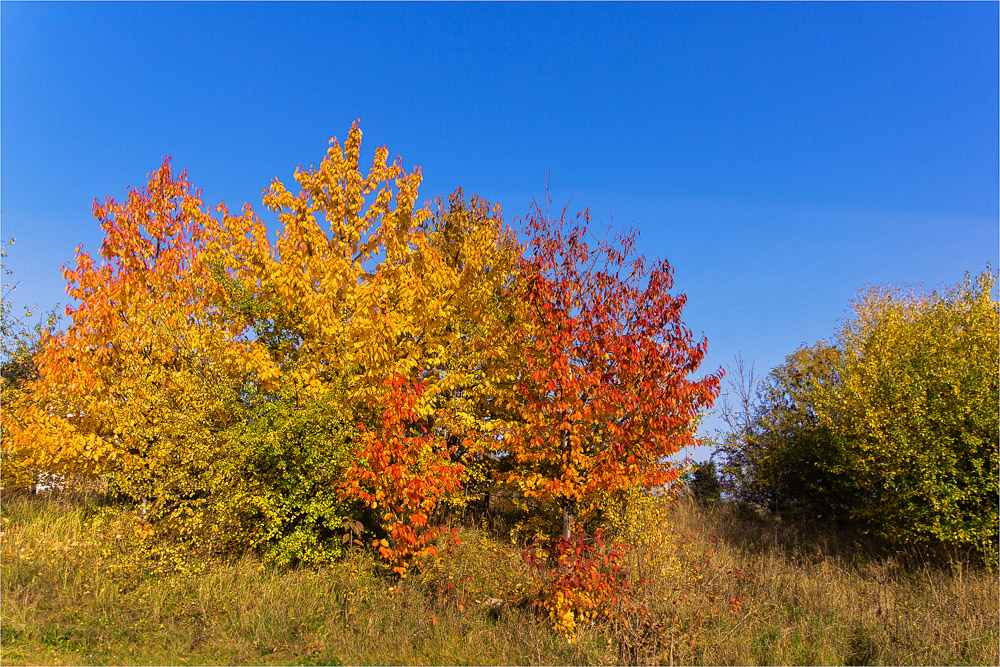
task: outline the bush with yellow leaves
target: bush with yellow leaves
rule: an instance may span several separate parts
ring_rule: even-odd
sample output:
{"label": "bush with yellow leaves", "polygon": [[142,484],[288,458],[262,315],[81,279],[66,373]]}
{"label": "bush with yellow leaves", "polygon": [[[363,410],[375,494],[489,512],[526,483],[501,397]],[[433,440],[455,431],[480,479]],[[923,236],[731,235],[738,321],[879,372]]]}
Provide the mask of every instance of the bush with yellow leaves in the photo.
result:
{"label": "bush with yellow leaves", "polygon": [[617,621],[626,616],[645,612],[633,602],[634,589],[621,565],[624,550],[621,545],[606,545],[599,531],[590,540],[582,532],[576,532],[568,539],[562,537],[546,540],[536,539],[530,548],[523,552],[524,561],[539,573],[539,588],[535,605],[550,621],[553,628],[564,635],[570,642],[575,641],[577,625],[599,621]]}
{"label": "bush with yellow leaves", "polygon": [[743,575],[740,571],[720,569],[714,561],[711,549],[694,536],[683,533],[677,526],[675,515],[688,500],[681,497],[679,485],[651,491],[635,486],[608,500],[604,515],[617,541],[628,545],[620,560],[622,567],[630,573],[635,588],[631,604],[642,613],[623,616],[616,625],[621,660],[641,663],[662,659],[669,660],[669,655],[698,650],[706,624],[719,617],[740,612],[745,601],[740,585]]}

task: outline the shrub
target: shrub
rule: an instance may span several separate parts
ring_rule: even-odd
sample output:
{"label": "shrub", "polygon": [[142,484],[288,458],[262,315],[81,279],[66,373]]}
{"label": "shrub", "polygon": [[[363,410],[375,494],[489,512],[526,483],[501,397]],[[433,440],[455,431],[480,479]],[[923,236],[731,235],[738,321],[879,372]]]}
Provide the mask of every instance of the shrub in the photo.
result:
{"label": "shrub", "polygon": [[525,562],[539,572],[539,586],[535,605],[548,619],[554,629],[564,635],[571,642],[575,640],[578,625],[599,621],[623,621],[627,616],[645,613],[633,600],[633,588],[621,566],[623,551],[621,545],[605,546],[600,531],[591,539],[577,530],[569,539],[561,537],[545,540],[539,538],[522,554]]}
{"label": "shrub", "polygon": [[763,508],[773,513],[832,518],[840,516],[841,504],[833,501],[844,491],[843,482],[831,470],[835,457],[831,429],[821,421],[821,408],[825,403],[824,394],[836,386],[842,354],[838,348],[821,341],[797,350],[759,382],[741,360],[737,359],[733,383],[737,399],[735,403],[726,400],[723,412],[729,429],[721,449],[721,483],[728,496],[735,500]]}
{"label": "shrub", "polygon": [[250,549],[259,551],[268,562],[278,564],[323,562],[339,557],[344,551],[342,526],[347,517],[360,515],[359,508],[339,497],[338,486],[357,447],[354,429],[325,400],[302,400],[297,403],[291,395],[280,394],[259,396],[243,409],[248,417],[227,433],[228,453],[220,462],[215,492],[209,496],[209,511],[216,523],[223,551],[237,553]]}
{"label": "shrub", "polygon": [[721,486],[715,461],[711,459],[707,461],[695,463],[693,468],[689,475],[688,487],[694,500],[704,503],[717,502],[721,500]]}
{"label": "shrub", "polygon": [[836,346],[821,343],[799,349],[755,388],[751,376],[739,393],[739,405],[725,410],[730,429],[723,450],[723,477],[734,496],[780,512],[796,511],[803,514],[858,521],[895,543],[933,543],[976,548],[989,560],[996,562],[998,534],[998,367],[999,305],[994,295],[995,275],[988,271],[942,292],[923,292],[888,286],[871,288],[853,303],[853,314],[840,329]]}
{"label": "shrub", "polygon": [[927,293],[889,287],[871,288],[854,303],[854,315],[841,329],[839,339],[844,352],[836,393],[826,397],[821,410],[822,422],[834,432],[837,447],[834,471],[849,483],[854,501],[846,508],[853,517],[866,521],[887,537],[900,542],[939,541],[946,544],[974,546],[996,558],[998,522],[998,450],[1000,410],[998,382],[1000,305],[994,296],[995,276],[987,269],[973,282],[969,276],[955,288]]}

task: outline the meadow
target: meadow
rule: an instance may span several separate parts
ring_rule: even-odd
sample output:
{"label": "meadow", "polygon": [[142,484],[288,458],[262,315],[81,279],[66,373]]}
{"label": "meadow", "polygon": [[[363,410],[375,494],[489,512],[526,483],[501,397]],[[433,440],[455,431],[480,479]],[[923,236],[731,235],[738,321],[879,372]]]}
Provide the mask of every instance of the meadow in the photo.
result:
{"label": "meadow", "polygon": [[632,511],[633,524],[608,535],[632,542],[622,565],[633,585],[633,600],[642,612],[620,620],[581,624],[571,642],[533,608],[538,582],[501,513],[457,514],[450,519],[460,540],[401,581],[362,548],[327,566],[270,567],[251,555],[229,560],[161,549],[156,560],[129,560],[136,552],[126,536],[114,533],[114,507],[98,496],[58,491],[34,495],[5,492],[2,501],[2,597],[0,649],[4,664],[900,664],[995,665],[999,663],[998,578],[969,555],[893,548],[853,529],[815,523],[798,524],[756,514],[731,504],[651,499]]}

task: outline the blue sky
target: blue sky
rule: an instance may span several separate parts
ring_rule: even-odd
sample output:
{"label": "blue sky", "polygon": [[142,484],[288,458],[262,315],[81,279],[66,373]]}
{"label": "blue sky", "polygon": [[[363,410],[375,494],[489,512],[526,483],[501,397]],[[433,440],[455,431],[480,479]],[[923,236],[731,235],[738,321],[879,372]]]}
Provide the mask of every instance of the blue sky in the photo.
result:
{"label": "blue sky", "polygon": [[8,261],[19,283],[15,305],[67,303],[59,270],[80,243],[96,253],[102,239],[90,212],[94,197],[122,196],[169,154],[203,192],[206,201],[260,207],[260,190],[275,176],[290,184],[295,166],[319,163],[332,136],[345,136],[353,120],[360,117],[367,155],[383,144],[408,167],[423,166],[423,197],[445,196],[457,186],[501,204],[509,221],[526,213],[533,198],[544,198],[547,178],[556,204],[590,208],[596,221],[638,226],[640,252],[672,262],[678,290],[688,294],[685,322],[710,340],[705,371],[729,365],[738,352],[766,372],[802,343],[832,337],[855,292],[867,283],[950,284],[999,261],[998,4],[772,4],[308,4],[222,3],[52,4],[0,3],[0,223],[3,239],[18,238]]}

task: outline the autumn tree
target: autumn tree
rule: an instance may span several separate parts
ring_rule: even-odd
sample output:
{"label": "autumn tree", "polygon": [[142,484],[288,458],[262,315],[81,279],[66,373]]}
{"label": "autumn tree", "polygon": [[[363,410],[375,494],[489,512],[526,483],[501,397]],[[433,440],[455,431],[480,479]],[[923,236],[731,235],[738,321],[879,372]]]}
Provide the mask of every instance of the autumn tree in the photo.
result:
{"label": "autumn tree", "polygon": [[[342,521],[345,509],[335,494],[337,458],[346,459],[347,444],[301,420],[315,408],[291,414],[274,403],[251,402],[260,379],[274,370],[263,341],[227,308],[214,254],[224,225],[236,228],[255,219],[249,208],[239,217],[213,218],[183,174],[174,175],[167,160],[143,188],[130,190],[125,202],[95,202],[94,212],[105,234],[99,262],[79,248],[75,266],[65,268],[69,294],[77,303],[66,310],[71,320],[65,331],[46,338],[38,360],[39,375],[29,386],[30,399],[16,411],[11,428],[11,444],[41,471],[78,473],[101,478],[117,498],[135,504],[139,520],[164,537],[191,540],[210,549],[260,549],[277,561],[339,553],[316,544],[302,529],[314,528],[314,535]],[[318,455],[326,460],[314,467]]]}
{"label": "autumn tree", "polygon": [[421,177],[419,168],[406,174],[399,159],[389,165],[387,148],[377,148],[370,169],[360,169],[361,131],[355,123],[342,147],[335,139],[319,167],[296,171],[297,195],[276,179],[264,193],[264,204],[278,214],[278,241],[270,244],[265,226],[251,214],[232,219],[226,212],[212,248],[223,308],[254,333],[263,350],[255,391],[265,401],[277,392],[295,403],[320,401],[336,418],[359,429],[352,443],[355,460],[339,488],[344,500],[363,504],[371,534],[386,543],[380,551],[402,571],[409,556],[419,554],[435,530],[430,524],[437,501],[458,487],[453,471],[461,469],[458,458],[480,450],[490,428],[481,411],[491,398],[490,365],[498,355],[489,343],[501,323],[502,302],[519,252],[497,209],[474,197],[468,203],[459,192],[434,212],[416,205]]}
{"label": "autumn tree", "polygon": [[126,203],[95,202],[94,212],[105,234],[100,264],[79,247],[75,267],[64,268],[68,294],[77,304],[66,308],[70,320],[66,331],[46,337],[37,361],[39,377],[30,385],[32,400],[16,412],[11,431],[13,446],[27,453],[42,470],[105,474],[120,491],[135,498],[164,497],[163,476],[186,475],[195,449],[211,447],[203,427],[220,419],[222,407],[205,392],[213,366],[201,362],[215,352],[239,355],[205,323],[205,307],[199,286],[198,254],[206,214],[198,196],[191,189],[183,173],[175,177],[166,161],[143,188],[130,190]]}
{"label": "autumn tree", "polygon": [[685,446],[697,444],[693,426],[699,411],[710,406],[717,395],[721,373],[692,380],[705,354],[706,340],[697,341],[680,319],[686,296],[670,294],[672,271],[664,259],[647,269],[643,257],[634,255],[634,233],[607,240],[588,239],[589,213],[583,212],[572,225],[562,215],[554,221],[537,206],[529,227],[528,252],[520,267],[522,306],[514,335],[522,348],[515,411],[505,446],[515,465],[507,480],[528,496],[560,509],[562,537],[570,537],[576,520],[593,515],[602,497],[636,484],[647,488],[663,485],[678,476],[669,458]]}
{"label": "autumn tree", "polygon": [[13,238],[0,246],[0,273],[2,280],[0,291],[0,401],[3,417],[0,421],[0,456],[2,460],[0,483],[4,489],[34,490],[40,473],[23,451],[19,451],[13,447],[9,435],[9,425],[13,422],[12,415],[17,413],[29,400],[27,390],[30,382],[37,378],[37,356],[40,350],[40,343],[48,331],[54,330],[58,321],[58,315],[55,309],[43,315],[34,326],[28,322],[38,308],[25,307],[21,313],[15,313],[10,297],[19,284],[8,282],[13,272],[7,264],[8,249],[15,243]]}
{"label": "autumn tree", "polygon": [[997,545],[998,461],[998,305],[994,295],[995,275],[988,271],[947,290],[927,292],[892,286],[872,287],[855,300],[834,344],[820,343],[798,349],[753,392],[743,391],[737,409],[726,410],[730,428],[723,449],[723,477],[732,496],[779,512],[858,522],[896,543],[918,542],[973,547],[995,561]]}
{"label": "autumn tree", "polygon": [[928,541],[975,546],[997,559],[999,406],[997,377],[1000,310],[994,292],[997,278],[988,268],[974,280],[968,277],[957,286],[940,291],[924,292],[895,287],[872,287],[853,302],[853,316],[845,322],[838,336],[844,355],[837,392],[821,418],[837,433],[839,471],[849,476],[859,502],[850,507],[851,515],[872,524],[884,535],[899,542]]}

